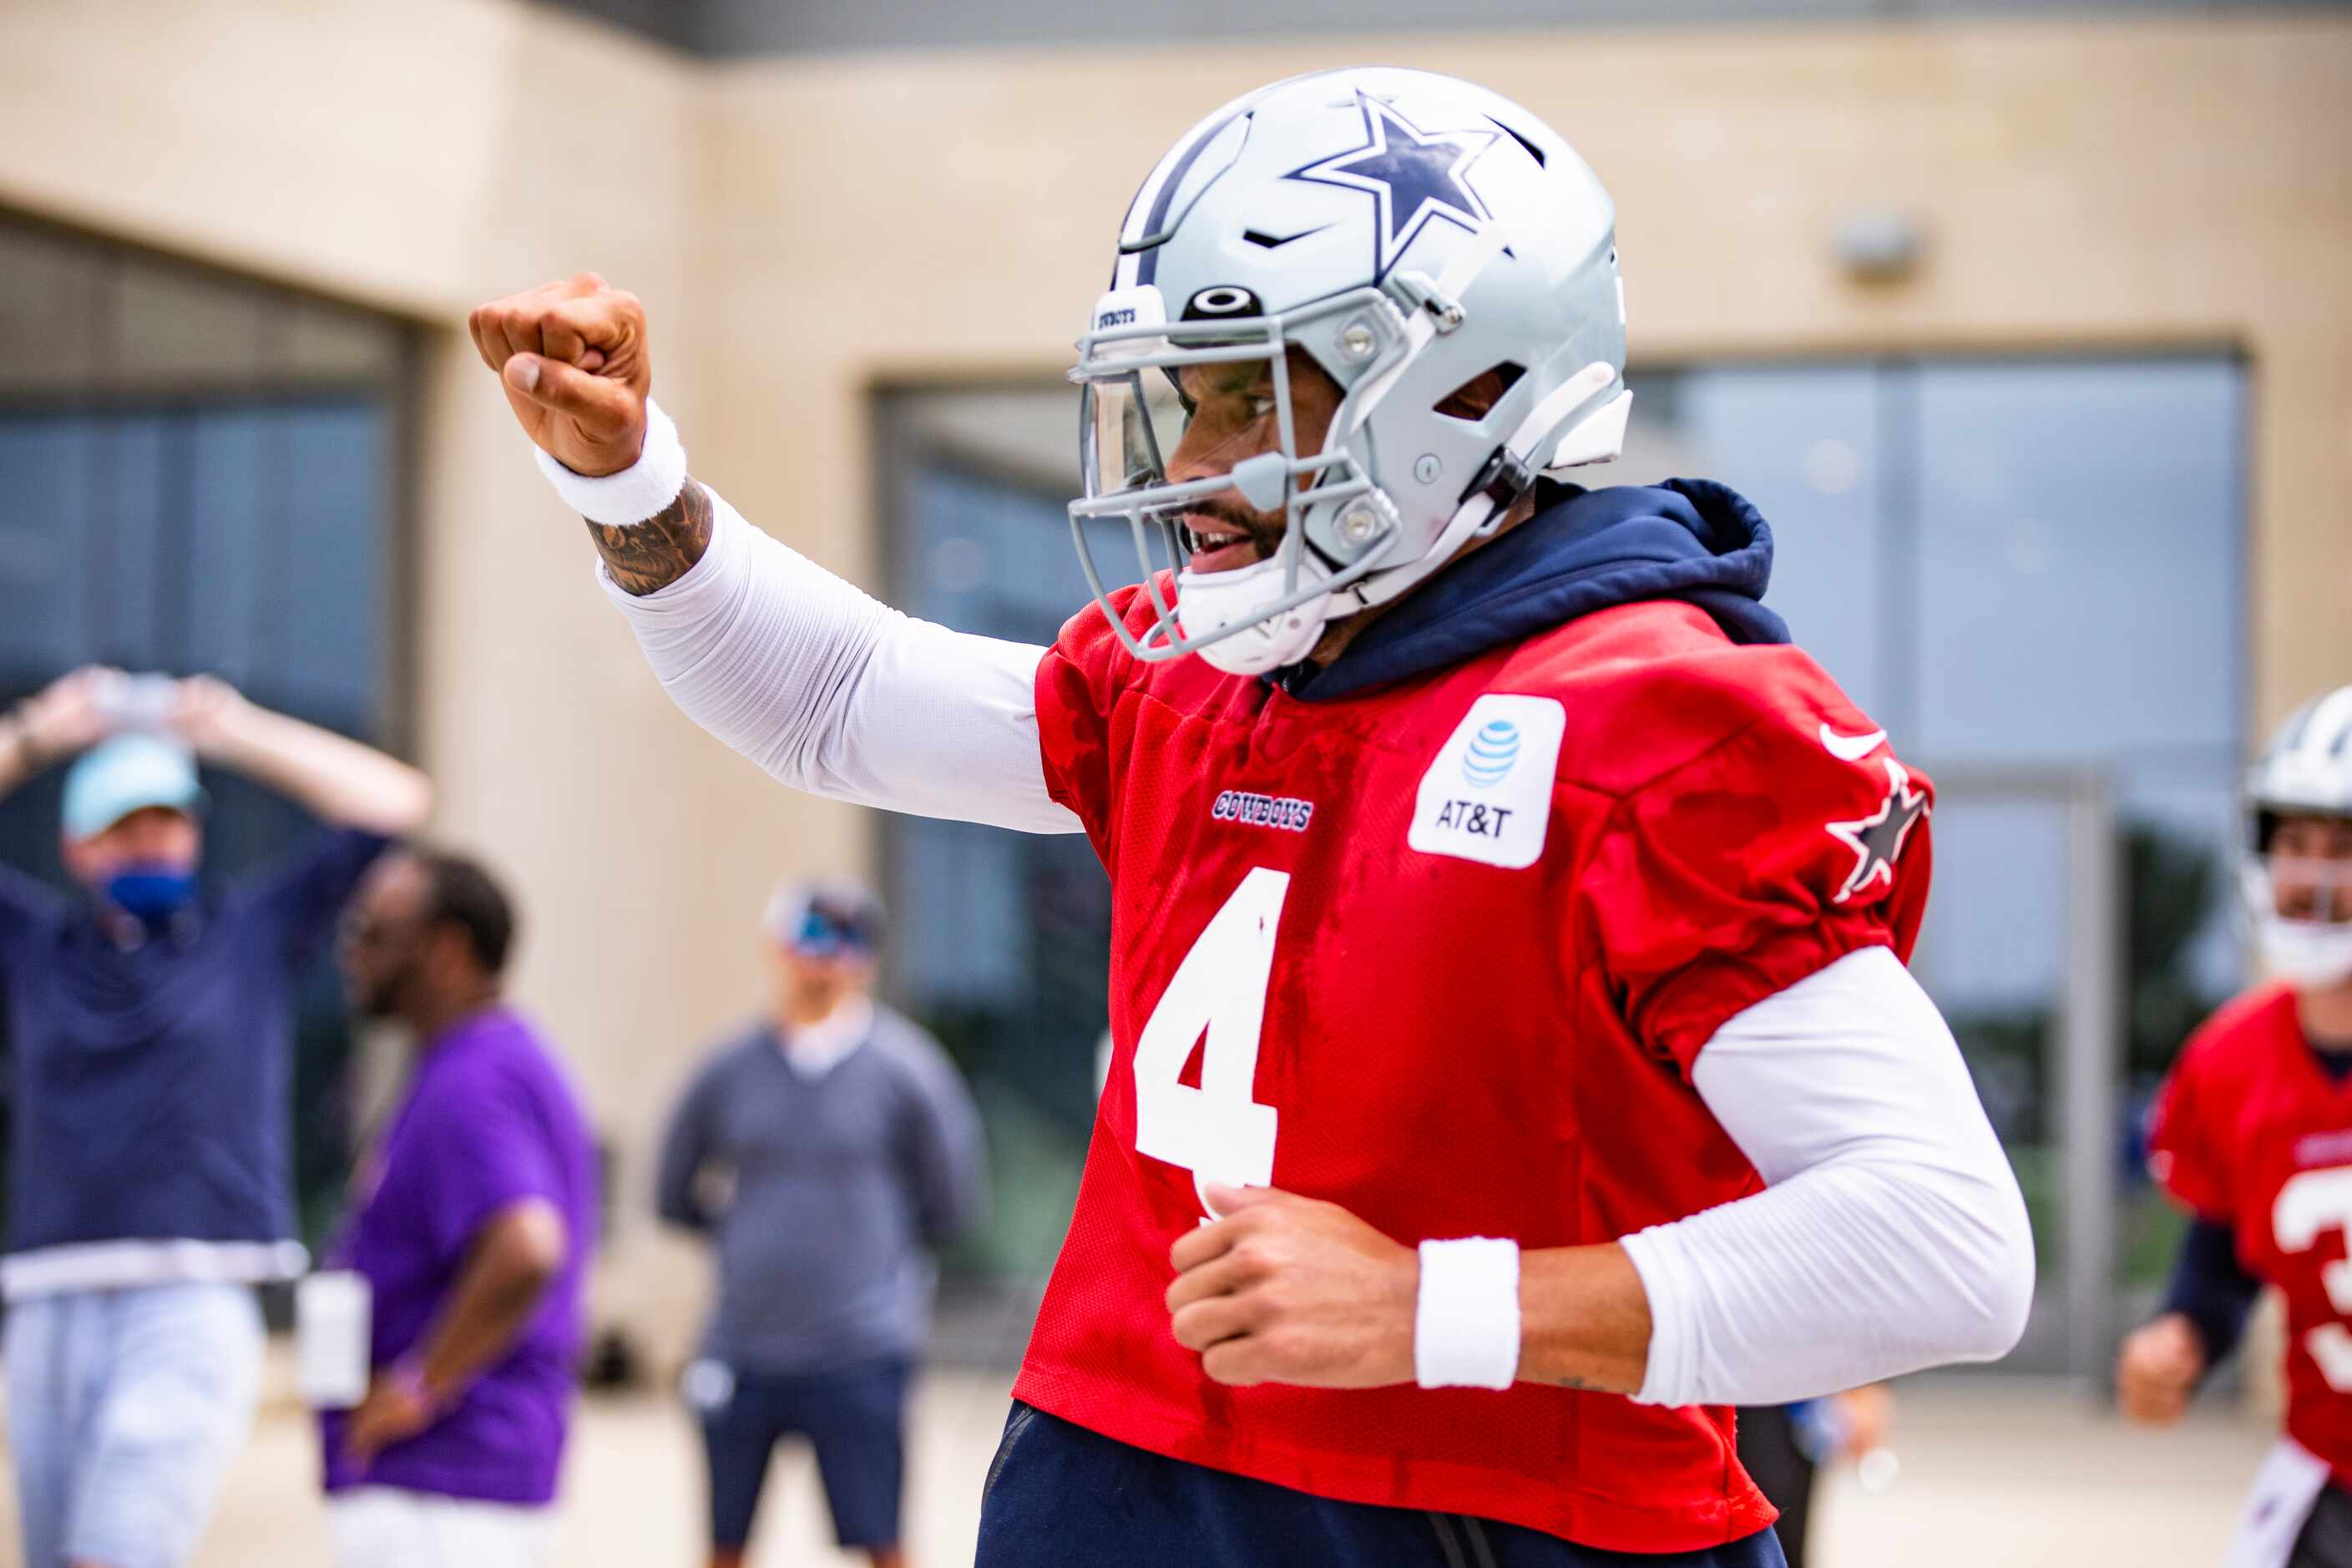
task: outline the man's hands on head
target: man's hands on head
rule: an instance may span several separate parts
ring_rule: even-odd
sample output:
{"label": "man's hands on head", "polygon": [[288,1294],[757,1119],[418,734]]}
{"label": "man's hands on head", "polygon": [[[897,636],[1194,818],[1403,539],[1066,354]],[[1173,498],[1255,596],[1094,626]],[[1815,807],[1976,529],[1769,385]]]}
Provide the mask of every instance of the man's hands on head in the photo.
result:
{"label": "man's hands on head", "polygon": [[65,675],[24,701],[11,718],[26,751],[27,765],[41,767],[86,750],[109,737],[116,729],[107,696],[130,679],[117,668],[89,665]]}
{"label": "man's hands on head", "polygon": [[2134,1422],[2167,1426],[2180,1419],[2206,1367],[2204,1340],[2186,1315],[2176,1311],[2162,1315],[2127,1336],[2119,1353],[2116,1373],[2117,1403],[2124,1415]]}
{"label": "man's hands on head", "polygon": [[1177,1275],[1165,1295],[1177,1341],[1201,1354],[1204,1372],[1220,1383],[1242,1385],[1268,1382],[1330,1388],[1372,1387],[1414,1381],[1413,1342],[1420,1267],[1418,1255],[1337,1205],[1270,1189],[1210,1186],[1207,1196],[1223,1216],[1178,1238],[1170,1256]]}
{"label": "man's hands on head", "polygon": [[252,706],[234,686],[212,675],[196,675],[174,682],[172,706],[164,720],[167,728],[199,756],[216,760],[230,751]]}
{"label": "man's hands on head", "polygon": [[535,444],[568,468],[591,478],[611,475],[634,465],[644,445],[651,376],[644,307],[637,298],[587,272],[478,306],[469,316],[469,332],[485,363],[498,374],[517,419]]}

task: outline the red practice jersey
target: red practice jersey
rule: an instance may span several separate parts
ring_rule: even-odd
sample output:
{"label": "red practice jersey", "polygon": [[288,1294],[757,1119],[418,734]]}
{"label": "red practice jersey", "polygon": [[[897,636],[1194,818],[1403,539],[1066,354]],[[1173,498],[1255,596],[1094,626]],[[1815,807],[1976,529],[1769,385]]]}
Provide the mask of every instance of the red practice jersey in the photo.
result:
{"label": "red practice jersey", "polygon": [[2248,1272],[2283,1292],[2287,1324],[2287,1434],[2331,1467],[2338,1485],[2352,1486],[2352,1269],[2347,1259],[2347,1231],[2352,1228],[2352,1082],[2331,1082],[2305,1037],[2289,987],[2262,986],[2229,1004],[2191,1037],[2158,1097],[2151,1135],[2150,1168],[2164,1187],[2201,1217],[2232,1225],[2241,1262]]}
{"label": "red practice jersey", "polygon": [[1493,1235],[1535,1248],[1601,1242],[1743,1196],[1760,1182],[1689,1084],[1692,1060],[1726,1018],[1851,952],[1878,943],[1907,954],[1926,898],[1927,791],[1811,660],[1790,647],[1735,647],[1697,607],[1659,601],[1607,610],[1426,676],[1334,700],[1307,702],[1195,660],[1139,664],[1092,607],[1074,618],[1041,665],[1035,694],[1047,784],[1083,821],[1114,885],[1109,1013],[1115,1050],[1074,1215],[1014,1394],[1129,1446],[1332,1499],[1487,1517],[1616,1551],[1687,1551],[1748,1536],[1774,1516],[1735,1458],[1730,1410],[1642,1406],[1617,1395],[1550,1388],[1339,1391],[1217,1385],[1172,1336],[1163,1300],[1171,1243],[1203,1219],[1200,1185],[1212,1179],[1266,1184],[1339,1204],[1401,1242]]}

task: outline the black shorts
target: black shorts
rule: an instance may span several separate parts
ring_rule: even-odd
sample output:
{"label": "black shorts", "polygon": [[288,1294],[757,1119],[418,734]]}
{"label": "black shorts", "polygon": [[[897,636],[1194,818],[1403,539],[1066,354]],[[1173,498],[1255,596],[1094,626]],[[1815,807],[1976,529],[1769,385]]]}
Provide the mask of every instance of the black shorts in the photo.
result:
{"label": "black shorts", "polygon": [[1769,1529],[1732,1543],[1688,1552],[1630,1554],[1586,1547],[1534,1530],[1471,1517],[1338,1501],[1153,1454],[1121,1444],[1016,1401],[984,1488],[976,1568],[1780,1568],[1784,1558]]}
{"label": "black shorts", "polygon": [[731,1391],[700,1409],[709,1469],[711,1542],[718,1548],[741,1549],[748,1542],[773,1447],[787,1436],[805,1436],[813,1446],[838,1542],[844,1547],[871,1550],[898,1544],[904,1464],[904,1415],[910,1366],[895,1357],[824,1372],[782,1374],[731,1367]]}
{"label": "black shorts", "polygon": [[2294,1545],[2287,1568],[2352,1568],[2352,1494],[2332,1481],[2318,1495]]}
{"label": "black shorts", "polygon": [[1737,1413],[1737,1451],[1742,1466],[1780,1513],[1774,1527],[1791,1568],[1805,1568],[1810,1510],[1817,1464],[1799,1440],[1795,1406],[1741,1406]]}

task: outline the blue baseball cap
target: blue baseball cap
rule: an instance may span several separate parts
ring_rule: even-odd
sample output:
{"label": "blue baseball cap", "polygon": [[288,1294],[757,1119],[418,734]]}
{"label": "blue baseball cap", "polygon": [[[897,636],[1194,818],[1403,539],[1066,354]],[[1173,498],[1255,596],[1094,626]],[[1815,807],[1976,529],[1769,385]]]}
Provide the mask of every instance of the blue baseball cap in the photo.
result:
{"label": "blue baseball cap", "polygon": [[85,839],[99,834],[138,810],[159,806],[196,816],[203,810],[206,796],[199,783],[194,758],[184,747],[152,734],[129,734],[110,739],[84,754],[73,764],[65,780],[62,816],[64,832],[69,839]]}

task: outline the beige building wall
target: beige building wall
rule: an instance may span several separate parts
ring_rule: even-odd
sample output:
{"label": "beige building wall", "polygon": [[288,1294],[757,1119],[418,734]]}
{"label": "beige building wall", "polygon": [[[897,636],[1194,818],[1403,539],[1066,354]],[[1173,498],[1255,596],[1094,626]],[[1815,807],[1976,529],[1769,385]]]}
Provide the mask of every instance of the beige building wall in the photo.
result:
{"label": "beige building wall", "polygon": [[[429,326],[418,491],[420,745],[444,790],[443,833],[488,850],[520,884],[533,924],[519,988],[573,1051],[601,1122],[618,1141],[622,1204],[601,1302],[674,1354],[691,1330],[700,1282],[645,1213],[649,1145],[692,1045],[753,1001],[760,978],[748,925],[777,871],[861,863],[873,837],[859,813],[786,795],[671,712],[591,584],[579,529],[541,488],[462,332],[463,310],[483,297],[593,266],[648,300],[660,394],[680,418],[698,468],[758,522],[822,561],[873,584],[870,393],[878,383],[1057,369],[1103,278],[1127,196],[1167,143],[1223,99],[1271,78],[1349,58],[1387,58],[1477,78],[1528,103],[1577,143],[1617,195],[1637,361],[1909,350],[2237,349],[2251,366],[2252,705],[2265,726],[2308,691],[2352,679],[2342,602],[2352,574],[2352,21],[2321,16],[1376,38],[1170,50],[829,58],[708,66],[540,10],[478,0],[191,6],[157,3],[0,7],[0,203],[396,310]],[[1906,283],[1858,285],[1833,264],[1830,236],[1850,211],[1885,205],[1915,215],[1930,237],[1927,265]]]}

